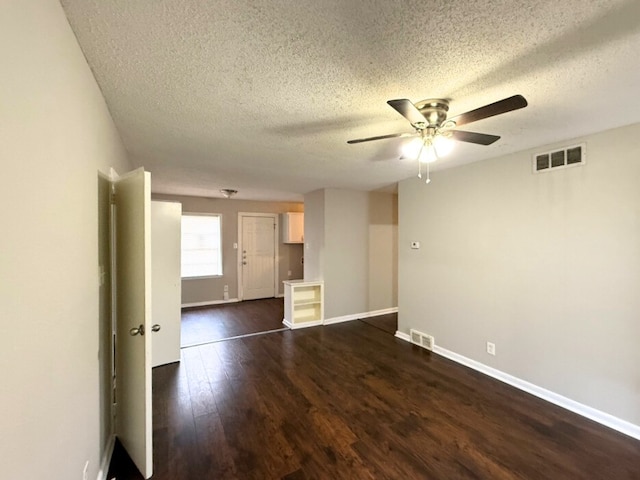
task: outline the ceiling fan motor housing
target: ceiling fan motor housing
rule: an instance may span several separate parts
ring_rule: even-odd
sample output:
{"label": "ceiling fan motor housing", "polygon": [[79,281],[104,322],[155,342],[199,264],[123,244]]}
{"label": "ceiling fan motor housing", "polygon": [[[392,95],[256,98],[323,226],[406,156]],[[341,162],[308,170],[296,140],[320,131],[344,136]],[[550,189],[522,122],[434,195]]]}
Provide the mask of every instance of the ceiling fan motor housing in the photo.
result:
{"label": "ceiling fan motor housing", "polygon": [[[442,99],[428,99],[416,103],[415,106],[426,119],[429,127],[439,127],[446,119],[449,108],[449,104],[448,100]],[[420,126],[414,125],[418,128]]]}

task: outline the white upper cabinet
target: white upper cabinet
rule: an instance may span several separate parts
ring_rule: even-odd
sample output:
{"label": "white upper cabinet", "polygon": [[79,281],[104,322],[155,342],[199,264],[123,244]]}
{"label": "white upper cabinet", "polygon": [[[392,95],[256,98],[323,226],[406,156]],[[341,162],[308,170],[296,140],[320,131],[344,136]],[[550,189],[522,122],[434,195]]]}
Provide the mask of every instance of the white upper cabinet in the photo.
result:
{"label": "white upper cabinet", "polygon": [[282,219],[281,223],[282,227],[282,239],[283,243],[294,244],[304,243],[304,213],[300,212],[288,212],[282,214]]}

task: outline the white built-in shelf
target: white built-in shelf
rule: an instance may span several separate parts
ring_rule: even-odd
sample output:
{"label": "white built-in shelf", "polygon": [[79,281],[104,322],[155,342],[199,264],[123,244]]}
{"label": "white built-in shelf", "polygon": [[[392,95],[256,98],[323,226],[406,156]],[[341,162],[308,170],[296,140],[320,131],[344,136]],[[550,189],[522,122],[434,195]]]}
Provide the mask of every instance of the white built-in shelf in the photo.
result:
{"label": "white built-in shelf", "polygon": [[320,301],[311,300],[309,301],[295,301],[294,299],[294,307],[306,306],[311,305],[315,305],[320,303]]}
{"label": "white built-in shelf", "polygon": [[283,321],[284,324],[290,328],[300,328],[322,324],[323,320],[323,281],[307,282],[303,280],[294,280],[292,281],[284,281],[285,290],[284,311],[285,315]]}

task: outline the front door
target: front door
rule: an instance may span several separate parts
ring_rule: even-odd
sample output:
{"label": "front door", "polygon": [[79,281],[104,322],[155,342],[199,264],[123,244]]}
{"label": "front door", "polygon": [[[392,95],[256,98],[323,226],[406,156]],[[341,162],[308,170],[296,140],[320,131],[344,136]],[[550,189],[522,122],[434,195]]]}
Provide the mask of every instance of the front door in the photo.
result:
{"label": "front door", "polygon": [[241,272],[242,300],[276,297],[276,277],[275,273],[276,259],[277,216],[269,214],[240,214],[241,236],[241,264],[240,268]]}
{"label": "front door", "polygon": [[115,347],[116,381],[116,435],[145,479],[152,476],[152,441],[151,352],[151,259],[150,174],[141,168],[121,177],[114,182],[115,198],[115,275],[116,343]]}

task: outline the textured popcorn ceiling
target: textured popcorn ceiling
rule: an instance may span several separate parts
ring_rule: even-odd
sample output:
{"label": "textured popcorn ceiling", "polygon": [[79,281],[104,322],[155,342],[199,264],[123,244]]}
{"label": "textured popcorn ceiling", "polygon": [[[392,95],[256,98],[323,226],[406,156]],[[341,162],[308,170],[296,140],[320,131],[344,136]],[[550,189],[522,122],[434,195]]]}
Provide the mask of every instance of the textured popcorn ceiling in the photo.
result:
{"label": "textured popcorn ceiling", "polygon": [[434,169],[460,165],[640,121],[640,0],[465,0],[392,1],[388,0],[210,0],[61,0],[72,27],[101,88],[133,162],[151,171],[154,192],[220,197],[219,188],[239,189],[237,198],[301,200],[304,193],[329,186],[369,190],[383,188],[416,174],[416,161],[399,160],[400,139],[347,146],[348,139],[412,130],[408,123],[385,103],[390,98],[450,98],[451,116],[518,93],[527,97],[528,108],[464,126],[466,130],[502,135],[501,140],[489,147],[458,143],[455,151]]}

